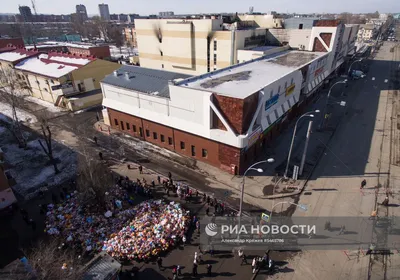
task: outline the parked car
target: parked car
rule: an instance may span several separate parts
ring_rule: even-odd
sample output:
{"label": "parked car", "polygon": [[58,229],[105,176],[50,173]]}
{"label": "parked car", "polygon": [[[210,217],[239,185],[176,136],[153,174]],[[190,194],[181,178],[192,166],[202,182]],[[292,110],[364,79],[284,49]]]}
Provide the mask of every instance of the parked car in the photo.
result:
{"label": "parked car", "polygon": [[351,73],[351,78],[356,80],[362,78],[366,77],[365,73],[359,70],[353,70]]}

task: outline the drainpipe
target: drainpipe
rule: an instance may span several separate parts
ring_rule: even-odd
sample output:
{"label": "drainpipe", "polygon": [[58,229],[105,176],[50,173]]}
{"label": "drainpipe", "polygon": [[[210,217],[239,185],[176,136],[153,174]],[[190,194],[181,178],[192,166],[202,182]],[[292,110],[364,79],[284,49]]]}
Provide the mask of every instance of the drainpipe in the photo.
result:
{"label": "drainpipe", "polygon": [[235,63],[234,64],[235,54],[235,31],[237,30],[233,29],[231,32],[231,52],[230,61],[230,65],[234,65]]}

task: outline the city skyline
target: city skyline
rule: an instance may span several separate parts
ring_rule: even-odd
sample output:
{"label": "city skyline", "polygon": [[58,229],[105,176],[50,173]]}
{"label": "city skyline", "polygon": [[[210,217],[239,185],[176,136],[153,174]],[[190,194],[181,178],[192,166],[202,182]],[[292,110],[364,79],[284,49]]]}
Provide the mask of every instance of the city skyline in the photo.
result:
{"label": "city skyline", "polygon": [[[89,15],[99,15],[99,10],[98,5],[103,3],[109,5],[110,14],[139,14],[143,15],[156,14],[162,11],[172,11],[176,14],[207,13],[220,13],[225,12],[230,13],[237,12],[241,13],[248,12],[250,6],[254,6],[254,12],[260,12],[265,13],[271,11],[276,11],[282,13],[339,13],[343,12],[360,13],[371,13],[378,10],[380,13],[400,11],[400,1],[392,0],[384,0],[380,1],[372,0],[356,0],[349,2],[344,0],[340,0],[333,2],[323,2],[315,0],[307,0],[300,2],[292,0],[273,0],[268,3],[264,1],[259,0],[247,2],[235,0],[234,1],[222,0],[217,1],[205,0],[201,2],[193,2],[189,3],[182,0],[163,1],[159,0],[145,1],[137,1],[141,4],[127,0],[114,0],[111,2],[95,0],[74,0],[66,2],[60,2],[54,5],[54,0],[36,0],[36,8],[38,14],[70,14],[75,12],[75,6],[81,4],[85,5]],[[11,1],[3,3],[2,8],[2,13],[18,13],[18,6],[21,5],[32,7],[31,0],[20,0],[16,3]]]}

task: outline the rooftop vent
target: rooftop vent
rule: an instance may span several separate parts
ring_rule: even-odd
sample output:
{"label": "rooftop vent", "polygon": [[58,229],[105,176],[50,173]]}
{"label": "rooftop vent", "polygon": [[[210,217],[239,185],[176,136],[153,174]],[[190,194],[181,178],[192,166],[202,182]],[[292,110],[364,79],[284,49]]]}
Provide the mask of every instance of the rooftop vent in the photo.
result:
{"label": "rooftop vent", "polygon": [[124,74],[126,79],[128,80],[132,77],[130,77],[130,73],[129,72],[125,72]]}
{"label": "rooftop vent", "polygon": [[116,78],[118,76],[118,72],[116,71],[113,72],[113,73]]}

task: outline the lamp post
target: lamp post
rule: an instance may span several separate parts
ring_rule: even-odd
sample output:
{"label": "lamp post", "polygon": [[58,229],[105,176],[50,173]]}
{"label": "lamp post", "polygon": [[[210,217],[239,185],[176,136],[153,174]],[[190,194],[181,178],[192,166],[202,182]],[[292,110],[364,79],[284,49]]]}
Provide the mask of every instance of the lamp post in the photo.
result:
{"label": "lamp post", "polygon": [[349,68],[348,73],[348,77],[350,77],[351,70],[351,66],[352,67],[354,63],[359,62],[363,61],[361,60],[363,59],[359,59],[353,62],[352,63]]}
{"label": "lamp post", "polygon": [[263,169],[259,168],[254,168],[256,165],[264,163],[273,163],[275,160],[272,158],[268,158],[270,159],[265,160],[255,163],[248,168],[244,173],[242,181],[241,191],[241,195],[239,211],[239,217],[241,217],[242,213],[242,209],[244,194],[245,179],[246,175],[249,170],[254,170],[260,173],[264,172],[263,171]]}
{"label": "lamp post", "polygon": [[347,83],[347,79],[344,79],[346,80],[336,82],[336,83],[332,85],[328,92],[327,99],[325,104],[323,113],[322,118],[322,120],[320,124],[319,129],[322,129],[324,124],[325,119],[325,115],[326,111],[330,96],[332,90],[335,85],[340,84],[345,84]]}
{"label": "lamp post", "polygon": [[284,178],[287,178],[288,169],[289,167],[292,150],[294,142],[295,134],[296,136],[297,125],[300,119],[301,119],[304,117],[309,117],[313,118],[315,116],[311,113],[317,113],[321,112],[319,110],[315,110],[315,111],[308,112],[299,117],[295,125],[293,134],[290,147],[289,150],[288,159],[287,157],[287,162],[284,174]]}

